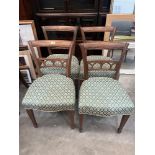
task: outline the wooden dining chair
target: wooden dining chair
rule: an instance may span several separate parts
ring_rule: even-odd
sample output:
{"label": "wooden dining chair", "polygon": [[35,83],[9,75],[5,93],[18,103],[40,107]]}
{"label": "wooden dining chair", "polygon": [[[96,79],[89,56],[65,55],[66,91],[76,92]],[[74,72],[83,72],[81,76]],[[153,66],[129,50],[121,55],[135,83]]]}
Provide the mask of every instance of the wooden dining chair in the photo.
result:
{"label": "wooden dining chair", "polygon": [[[116,30],[116,28],[114,27],[107,27],[96,26],[92,27],[80,27],[82,38],[83,43],[94,42],[98,44],[99,43],[104,41],[97,40],[99,41],[95,40],[91,40],[87,39],[86,34],[89,33],[104,33],[109,32],[111,34],[109,38],[109,42],[110,41],[112,42],[114,38]],[[112,60],[113,52],[113,50],[108,50],[108,51],[106,56],[102,55],[93,55],[95,54],[87,56],[87,59],[90,60]],[[80,78],[82,79],[84,74],[83,73],[83,60],[81,60],[80,65]],[[92,75],[97,77],[102,76],[100,73],[101,72],[95,71],[96,72]],[[96,53],[96,51],[93,52]],[[111,53],[111,57],[110,55]]]}
{"label": "wooden dining chair", "polygon": [[[104,42],[97,44],[93,42],[94,43],[81,43],[80,46],[82,52],[84,63],[84,76],[85,80],[82,84],[80,89],[79,100],[79,125],[80,123],[79,129],[81,133],[83,126],[83,116],[86,115],[91,115],[105,117],[110,116],[114,116],[123,115],[120,125],[118,129],[118,133],[120,133],[125,124],[129,117],[132,113],[134,109],[134,105],[124,88],[121,85],[118,80],[117,81],[119,72],[128,44],[126,43],[122,43]],[[88,60],[86,55],[88,49],[89,50],[93,50],[95,49],[99,49],[104,50],[102,49],[113,50],[111,49],[118,50],[122,50],[120,60],[115,61],[113,60]],[[115,73],[113,77],[110,78],[106,77],[91,77],[89,78],[88,68],[91,70],[98,70],[111,71]],[[101,67],[96,69],[95,69],[93,66],[97,64]],[[90,68],[87,66],[91,66]]]}
{"label": "wooden dining chair", "polygon": [[[49,38],[49,37],[48,33],[51,32],[59,32],[63,35],[65,33],[70,33],[70,32],[72,33],[72,37],[69,39],[72,41],[76,41],[77,32],[78,28],[77,26],[42,26],[43,33],[46,40],[52,40],[52,38]],[[72,56],[71,67],[71,78],[76,79],[78,79],[79,73],[79,63],[78,59],[74,56],[75,50],[75,44],[74,44]],[[62,51],[58,51],[58,54],[54,54],[54,52],[52,52],[52,50],[49,46],[48,48],[48,52],[49,56],[46,58],[66,58],[69,56],[66,54],[62,53]],[[43,74],[49,74],[53,73],[53,68],[48,68],[48,66],[45,70],[45,68],[41,70]],[[56,72],[62,74],[62,73],[59,68],[57,71],[55,68],[54,72]],[[65,38],[65,40],[69,40],[68,38]],[[57,49],[52,49],[55,50]],[[63,38],[62,40],[64,40]]]}
{"label": "wooden dining chair", "polygon": [[[22,103],[26,111],[32,122],[34,127],[38,126],[34,115],[33,110],[38,110],[46,112],[52,112],[67,111],[69,115],[71,128],[74,128],[74,120],[75,92],[75,88],[73,80],[70,77],[71,63],[73,50],[74,46],[74,42],[73,41],[51,40],[39,40],[37,41],[29,41],[29,43],[31,50],[31,54],[35,64],[38,77],[30,86],[27,91],[23,100]],[[34,47],[44,47],[57,48],[61,49],[64,48],[68,49],[68,57],[64,58],[37,58],[35,52]],[[51,74],[43,75],[41,71],[42,68],[46,68],[47,67],[56,68],[60,67],[65,69],[65,75],[57,74]]]}

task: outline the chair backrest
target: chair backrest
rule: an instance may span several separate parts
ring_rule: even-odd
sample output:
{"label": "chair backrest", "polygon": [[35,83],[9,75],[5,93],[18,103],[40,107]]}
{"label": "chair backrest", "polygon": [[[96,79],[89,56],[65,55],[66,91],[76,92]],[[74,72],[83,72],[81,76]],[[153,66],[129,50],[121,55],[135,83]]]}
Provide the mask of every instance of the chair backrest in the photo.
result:
{"label": "chair backrest", "polygon": [[72,32],[73,33],[73,37],[72,40],[75,41],[76,41],[77,32],[78,28],[77,26],[42,26],[42,28],[44,35],[45,39],[48,40],[49,38],[47,33],[50,32],[54,31],[55,32]]}
{"label": "chair backrest", "polygon": [[[124,59],[125,53],[129,44],[128,43],[124,43],[108,42],[99,41],[95,42],[96,41],[89,43],[83,43],[79,44],[81,49],[83,59],[84,67],[84,79],[88,79],[88,63],[90,67],[89,70],[96,70],[111,71],[115,71],[115,76],[112,78],[117,79],[118,79],[119,73],[120,68],[122,63]],[[117,60],[95,60],[89,61],[87,60],[87,56],[88,50],[97,50],[95,49],[100,50],[119,50],[123,51],[121,53],[120,59],[116,61]],[[100,68],[96,69],[93,67],[95,64],[99,64],[100,66]]]}
{"label": "chair backrest", "polygon": [[111,34],[111,38],[110,36],[109,41],[113,41],[116,30],[116,28],[114,27],[108,26],[110,27],[104,27],[99,26],[95,27],[80,27],[82,38],[83,42],[89,41],[86,39],[86,33],[95,33],[93,32],[97,33],[101,33],[110,32]]}
{"label": "chair backrest", "polygon": [[[76,41],[77,32],[78,30],[78,26],[42,26],[43,33],[46,40],[52,40],[50,37],[49,39],[48,32],[62,32],[62,34],[65,32],[72,32],[73,34],[73,36],[71,40],[74,41]],[[48,53],[51,54],[52,54],[51,50],[52,49],[48,48]],[[67,40],[67,38],[64,39]],[[60,38],[59,39],[60,41]]]}
{"label": "chair backrest", "polygon": [[[39,76],[42,76],[42,74],[40,70],[40,68],[51,67],[57,67],[66,68],[66,76],[69,77],[70,77],[71,63],[72,56],[74,48],[74,41],[55,40],[39,40],[35,41],[30,41],[28,42],[31,50],[31,54],[33,59],[36,66],[36,69]],[[36,47],[46,47],[50,48],[65,49],[63,48],[68,49],[68,56],[67,60],[66,58],[37,58],[34,48]],[[58,65],[58,61],[59,63],[60,65]],[[51,63],[46,63],[49,62]],[[51,64],[53,65],[48,65]]]}

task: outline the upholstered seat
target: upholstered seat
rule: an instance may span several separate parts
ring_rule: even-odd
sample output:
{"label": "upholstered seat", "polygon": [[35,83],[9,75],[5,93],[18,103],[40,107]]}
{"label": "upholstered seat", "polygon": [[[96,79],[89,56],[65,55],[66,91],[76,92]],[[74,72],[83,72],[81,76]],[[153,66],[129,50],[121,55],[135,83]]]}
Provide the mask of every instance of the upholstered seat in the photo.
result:
{"label": "upholstered seat", "polygon": [[49,75],[45,75],[36,79],[29,88],[22,102],[22,103],[26,109],[31,109],[47,111],[54,112],[61,111],[74,110],[75,100],[75,90],[73,80],[63,75],[55,74],[52,75],[48,74]]}
{"label": "upholstered seat", "polygon": [[[114,77],[114,76],[116,72],[111,70],[112,71],[108,70],[107,71],[105,70],[90,70],[91,66],[92,65],[88,64],[88,77],[112,77],[110,78]],[[112,60],[112,58],[103,56],[101,55],[90,55],[92,56],[87,56],[87,60],[89,61],[96,60]],[[83,60],[81,60],[80,65],[80,78],[83,78],[84,76],[84,71]],[[100,68],[100,64],[95,64],[93,67],[93,69],[98,69]],[[105,67],[102,69],[105,69],[109,67],[108,64],[106,64],[102,67]]]}
{"label": "upholstered seat", "polygon": [[134,105],[130,98],[123,87],[120,85],[119,81],[115,80],[111,78],[103,77],[92,77],[82,83],[82,85],[80,89],[79,111],[79,114],[84,114],[100,116],[104,116],[121,115],[131,115],[134,109]]}
{"label": "upholstered seat", "polygon": [[[60,68],[61,64],[58,60],[57,65],[58,66],[60,67],[51,67],[52,66],[52,62],[50,61],[48,61],[47,60],[46,65],[50,65],[50,67],[43,68],[40,69],[43,74],[59,74],[66,75],[66,70],[63,66],[61,69],[61,66]],[[79,74],[79,64],[78,59],[74,56],[72,56],[71,67],[71,78],[76,79],[74,78],[78,78]],[[53,54],[47,57],[48,58],[61,58],[66,59],[68,58],[68,54]]]}

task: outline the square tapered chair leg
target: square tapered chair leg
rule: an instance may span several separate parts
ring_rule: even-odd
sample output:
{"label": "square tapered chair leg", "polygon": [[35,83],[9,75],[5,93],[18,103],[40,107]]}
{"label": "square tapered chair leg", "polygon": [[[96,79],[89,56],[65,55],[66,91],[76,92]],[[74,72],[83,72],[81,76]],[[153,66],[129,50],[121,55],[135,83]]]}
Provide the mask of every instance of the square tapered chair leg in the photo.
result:
{"label": "square tapered chair leg", "polygon": [[74,119],[75,111],[68,111],[69,118],[71,130],[72,129],[76,128],[75,127]]}
{"label": "square tapered chair leg", "polygon": [[34,114],[32,109],[26,109],[26,111],[28,115],[31,120],[34,127],[37,128],[38,127]]}
{"label": "square tapered chair leg", "polygon": [[79,117],[79,132],[82,132],[83,130],[83,114],[80,114]]}
{"label": "square tapered chair leg", "polygon": [[117,131],[119,133],[121,133],[123,128],[127,121],[130,116],[131,115],[123,115],[121,121],[120,125]]}

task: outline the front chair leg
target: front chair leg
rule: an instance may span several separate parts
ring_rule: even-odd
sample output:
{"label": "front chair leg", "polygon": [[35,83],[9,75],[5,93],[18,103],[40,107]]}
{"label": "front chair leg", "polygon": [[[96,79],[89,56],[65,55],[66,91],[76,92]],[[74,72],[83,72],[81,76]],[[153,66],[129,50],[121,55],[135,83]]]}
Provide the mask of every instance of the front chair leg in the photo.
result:
{"label": "front chair leg", "polygon": [[121,133],[122,130],[127,121],[130,116],[131,115],[123,115],[121,121],[120,125],[117,131],[119,133]]}
{"label": "front chair leg", "polygon": [[79,117],[79,126],[80,124],[79,128],[79,132],[82,132],[83,130],[83,114],[80,114]]}
{"label": "front chair leg", "polygon": [[74,117],[75,111],[68,111],[69,116],[70,124],[71,129],[74,129],[75,128]]}
{"label": "front chair leg", "polygon": [[33,125],[36,129],[38,127],[34,114],[32,109],[26,109],[26,111],[33,124]]}

